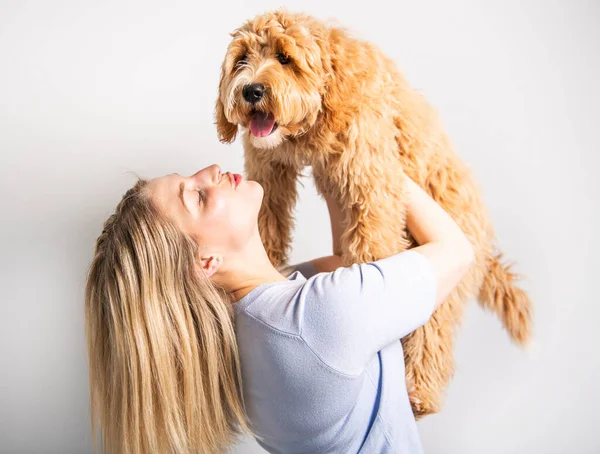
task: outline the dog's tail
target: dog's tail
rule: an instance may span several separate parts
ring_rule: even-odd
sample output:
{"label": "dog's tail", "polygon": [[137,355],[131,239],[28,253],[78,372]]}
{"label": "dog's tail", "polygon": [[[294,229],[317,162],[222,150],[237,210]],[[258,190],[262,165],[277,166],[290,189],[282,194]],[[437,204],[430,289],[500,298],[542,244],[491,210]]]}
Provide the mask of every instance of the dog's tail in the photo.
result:
{"label": "dog's tail", "polygon": [[487,269],[478,299],[481,305],[495,314],[499,317],[512,340],[517,343],[523,345],[527,344],[531,337],[532,325],[531,317],[533,309],[532,304],[527,294],[514,284],[519,277],[510,270],[510,265],[501,264],[503,254],[499,253],[489,257]]}

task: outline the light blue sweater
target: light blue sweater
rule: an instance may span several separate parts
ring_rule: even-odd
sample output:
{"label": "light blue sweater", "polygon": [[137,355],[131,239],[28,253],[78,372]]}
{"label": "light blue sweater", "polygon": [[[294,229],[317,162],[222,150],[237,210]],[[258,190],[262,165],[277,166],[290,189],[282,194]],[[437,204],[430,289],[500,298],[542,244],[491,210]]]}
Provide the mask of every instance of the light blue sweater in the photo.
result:
{"label": "light blue sweater", "polygon": [[425,323],[432,314],[436,290],[435,274],[429,260],[418,252],[407,251],[382,260],[339,269],[330,273],[316,273],[308,261],[298,265],[287,281],[262,284],[234,304],[236,331],[241,361],[244,399],[252,427],[262,439],[256,440],[267,452],[290,454],[343,454],[422,453],[422,448],[406,391],[403,350],[399,339]]}

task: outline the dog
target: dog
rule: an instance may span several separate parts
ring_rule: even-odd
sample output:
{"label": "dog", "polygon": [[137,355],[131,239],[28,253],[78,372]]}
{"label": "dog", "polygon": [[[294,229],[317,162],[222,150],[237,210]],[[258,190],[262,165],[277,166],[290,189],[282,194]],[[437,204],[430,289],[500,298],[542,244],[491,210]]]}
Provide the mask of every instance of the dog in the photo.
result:
{"label": "dog", "polygon": [[297,197],[297,181],[306,166],[311,166],[317,192],[338,200],[345,209],[344,233],[340,242],[343,265],[367,262],[387,257],[416,245],[405,225],[404,175],[409,176],[452,216],[472,243],[476,257],[475,263],[453,293],[434,313],[428,323],[401,340],[405,356],[407,387],[413,411],[417,418],[439,411],[454,368],[453,347],[455,331],[461,320],[466,302],[475,296],[481,305],[498,316],[513,341],[524,345],[530,337],[532,304],[526,293],[516,285],[517,277],[502,260],[490,218],[471,172],[455,153],[435,111],[425,99],[411,87],[391,59],[373,44],[354,38],[343,28],[331,25],[308,15],[278,10],[254,17],[234,31],[222,65],[215,112],[216,126],[220,141],[231,144],[241,128],[245,155],[245,174],[265,187],[264,198],[259,215],[259,230],[270,259],[277,268],[287,264],[293,226],[293,210]]}

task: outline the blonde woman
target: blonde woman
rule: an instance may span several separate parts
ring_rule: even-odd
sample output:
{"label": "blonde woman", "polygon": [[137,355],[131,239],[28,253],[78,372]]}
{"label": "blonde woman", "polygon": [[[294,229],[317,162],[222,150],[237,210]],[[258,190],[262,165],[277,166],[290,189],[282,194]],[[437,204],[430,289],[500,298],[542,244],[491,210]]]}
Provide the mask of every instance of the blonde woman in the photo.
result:
{"label": "blonde woman", "polygon": [[[431,314],[458,283],[473,260],[473,249],[456,224],[434,201],[409,179],[408,229],[421,246],[376,262],[341,267],[339,257],[334,255],[299,264],[288,277],[271,265],[259,236],[257,219],[264,189],[259,184],[225,172],[214,164],[187,178],[174,174],[147,181],[140,180],[124,196],[98,238],[86,286],[85,308],[90,374],[92,426],[100,429],[102,444],[107,454],[173,453],[223,453],[239,433],[251,433],[266,451],[282,453],[420,453],[421,447],[405,384],[402,346],[398,340],[427,321]],[[339,246],[342,214],[339,206],[328,200],[336,251]]]}

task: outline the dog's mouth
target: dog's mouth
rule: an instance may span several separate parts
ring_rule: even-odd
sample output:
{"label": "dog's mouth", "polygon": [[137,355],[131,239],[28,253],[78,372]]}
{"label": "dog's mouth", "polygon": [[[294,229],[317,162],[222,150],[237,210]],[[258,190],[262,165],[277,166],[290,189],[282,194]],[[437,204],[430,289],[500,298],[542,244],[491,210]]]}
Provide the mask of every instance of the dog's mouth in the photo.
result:
{"label": "dog's mouth", "polygon": [[251,117],[249,125],[249,129],[253,136],[258,137],[265,137],[270,135],[276,130],[278,126],[276,122],[273,114],[269,112],[270,113],[255,110],[251,113]]}

